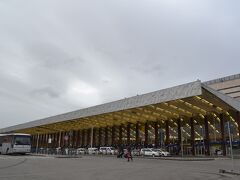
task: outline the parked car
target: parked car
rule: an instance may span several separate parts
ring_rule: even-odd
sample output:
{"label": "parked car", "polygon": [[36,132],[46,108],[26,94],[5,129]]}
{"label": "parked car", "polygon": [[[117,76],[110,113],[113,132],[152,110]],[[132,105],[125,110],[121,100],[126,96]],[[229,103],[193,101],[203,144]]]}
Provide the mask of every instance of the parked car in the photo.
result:
{"label": "parked car", "polygon": [[98,154],[99,153],[98,148],[88,148],[88,154]]}
{"label": "parked car", "polygon": [[213,154],[218,155],[222,155],[223,154],[222,150],[218,149],[215,149],[215,153]]}
{"label": "parked car", "polygon": [[85,148],[78,148],[77,150],[77,154],[86,154],[87,153],[87,149]]}
{"label": "parked car", "polygon": [[165,156],[163,157],[170,156],[170,153],[162,149],[152,149],[155,151],[159,152],[159,156]]}
{"label": "parked car", "polygon": [[140,155],[145,156],[150,156],[155,157],[156,156],[160,156],[160,155],[159,151],[156,151],[151,148],[143,148],[142,150],[141,148]]}
{"label": "parked car", "polygon": [[139,149],[133,149],[132,151],[132,155],[135,156],[139,156],[141,152],[141,150]]}
{"label": "parked car", "polygon": [[111,155],[115,154],[115,148],[113,147],[100,147],[99,149],[99,153],[104,154],[111,154]]}

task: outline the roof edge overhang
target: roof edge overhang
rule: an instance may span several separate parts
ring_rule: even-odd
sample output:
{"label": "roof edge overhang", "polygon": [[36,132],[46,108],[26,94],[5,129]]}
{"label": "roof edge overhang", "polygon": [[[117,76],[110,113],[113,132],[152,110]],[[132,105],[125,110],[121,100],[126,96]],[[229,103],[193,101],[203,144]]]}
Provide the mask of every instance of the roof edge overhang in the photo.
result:
{"label": "roof edge overhang", "polygon": [[71,120],[102,114],[129,109],[145,106],[153,104],[161,103],[184,98],[201,95],[202,93],[202,84],[200,80],[198,80],[193,82],[157,91],[141,95],[134,96],[129,98],[122,99],[117,101],[107,103],[79,110],[46,118],[25,123],[9,127],[0,129],[0,133],[12,132],[23,129],[40,126],[50,124]]}
{"label": "roof edge overhang", "polygon": [[212,88],[208,86],[204,83],[202,83],[202,87],[206,90],[214,95],[220,99],[225,103],[237,111],[240,111],[240,101],[237,100],[227,95],[215,90]]}

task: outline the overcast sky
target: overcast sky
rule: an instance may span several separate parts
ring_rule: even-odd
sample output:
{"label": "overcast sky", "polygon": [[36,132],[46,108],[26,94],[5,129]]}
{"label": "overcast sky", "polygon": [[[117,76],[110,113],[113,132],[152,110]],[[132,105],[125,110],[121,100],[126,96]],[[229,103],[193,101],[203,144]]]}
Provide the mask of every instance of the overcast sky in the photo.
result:
{"label": "overcast sky", "polygon": [[190,0],[92,0],[0,0],[0,128],[9,126],[70,111],[157,90],[193,81],[199,79],[204,81],[229,75],[240,73],[240,1],[228,0]]}

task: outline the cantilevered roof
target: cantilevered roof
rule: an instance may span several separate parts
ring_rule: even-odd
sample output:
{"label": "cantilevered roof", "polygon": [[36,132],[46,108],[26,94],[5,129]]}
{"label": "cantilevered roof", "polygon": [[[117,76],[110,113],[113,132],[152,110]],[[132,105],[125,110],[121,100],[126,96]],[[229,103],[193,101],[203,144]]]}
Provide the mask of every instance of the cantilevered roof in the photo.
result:
{"label": "cantilevered roof", "polygon": [[86,129],[92,127],[103,127],[117,125],[129,122],[135,123],[138,121],[142,122],[149,121],[183,118],[196,117],[200,115],[204,116],[209,112],[218,114],[219,113],[240,111],[240,103],[232,98],[214,90],[203,84],[199,81],[195,81],[190,83],[141,95],[139,95],[104,104],[91,107],[75,111],[50,117],[2,129],[0,129],[0,133],[13,132],[31,133],[32,134],[48,132],[48,133],[60,131],[67,131],[81,129]]}

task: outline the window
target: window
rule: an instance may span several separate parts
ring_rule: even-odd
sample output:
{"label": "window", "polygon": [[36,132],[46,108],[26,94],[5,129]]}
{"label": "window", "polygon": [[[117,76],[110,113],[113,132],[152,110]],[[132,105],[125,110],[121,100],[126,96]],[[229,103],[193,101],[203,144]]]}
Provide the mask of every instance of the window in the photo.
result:
{"label": "window", "polygon": [[28,136],[16,136],[15,139],[15,145],[30,145],[30,137]]}

